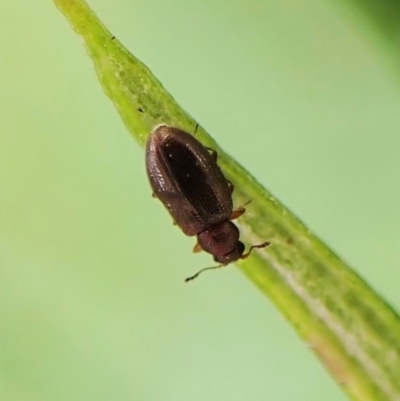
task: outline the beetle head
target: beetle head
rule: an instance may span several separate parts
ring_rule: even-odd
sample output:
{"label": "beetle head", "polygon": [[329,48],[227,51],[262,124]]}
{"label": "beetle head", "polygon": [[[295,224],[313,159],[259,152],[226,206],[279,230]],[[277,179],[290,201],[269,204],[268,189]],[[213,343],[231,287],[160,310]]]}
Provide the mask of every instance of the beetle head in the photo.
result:
{"label": "beetle head", "polygon": [[198,234],[198,242],[201,248],[214,256],[214,260],[224,265],[239,259],[244,251],[244,245],[239,240],[239,229],[230,221],[225,221],[212,226]]}

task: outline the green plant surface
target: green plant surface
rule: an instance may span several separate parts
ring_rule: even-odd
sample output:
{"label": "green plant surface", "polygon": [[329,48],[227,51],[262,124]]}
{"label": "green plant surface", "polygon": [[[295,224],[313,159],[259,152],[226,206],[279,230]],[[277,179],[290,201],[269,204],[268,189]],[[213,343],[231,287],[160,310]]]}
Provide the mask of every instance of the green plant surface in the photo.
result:
{"label": "green plant surface", "polygon": [[[241,227],[244,240],[249,244],[271,241],[271,246],[264,250],[260,250],[238,265],[247,277],[272,299],[307,344],[318,356],[345,391],[355,400],[400,400],[400,320],[397,314],[356,274],[309,230],[284,206],[271,194],[257,183],[254,178],[220,148],[200,126],[198,136],[202,142],[218,151],[220,164],[227,177],[235,183],[235,195],[239,203],[251,199],[252,206],[241,219]],[[103,88],[116,107],[127,128],[138,142],[143,145],[150,130],[161,122],[180,127],[190,132],[196,124],[195,120],[180,107],[144,64],[129,53],[126,49],[104,26],[84,2],[77,0],[53,0],[56,5],[69,21],[74,30],[82,37]]]}

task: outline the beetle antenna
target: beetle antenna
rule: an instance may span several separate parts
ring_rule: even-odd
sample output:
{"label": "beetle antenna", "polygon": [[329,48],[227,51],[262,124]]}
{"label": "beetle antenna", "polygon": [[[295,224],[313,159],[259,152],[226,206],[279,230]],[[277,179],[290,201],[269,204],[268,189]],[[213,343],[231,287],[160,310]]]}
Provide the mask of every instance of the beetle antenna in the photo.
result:
{"label": "beetle antenna", "polygon": [[221,267],[224,265],[219,265],[217,266],[210,267],[204,268],[202,269],[192,276],[189,277],[185,279],[185,282],[191,281],[198,277],[202,272],[207,270],[216,269]]}
{"label": "beetle antenna", "polygon": [[258,248],[258,249],[266,247],[271,244],[269,243],[271,242],[267,241],[263,243],[258,245],[254,245],[250,247],[249,251],[241,256],[241,259],[245,259],[251,254],[252,250]]}

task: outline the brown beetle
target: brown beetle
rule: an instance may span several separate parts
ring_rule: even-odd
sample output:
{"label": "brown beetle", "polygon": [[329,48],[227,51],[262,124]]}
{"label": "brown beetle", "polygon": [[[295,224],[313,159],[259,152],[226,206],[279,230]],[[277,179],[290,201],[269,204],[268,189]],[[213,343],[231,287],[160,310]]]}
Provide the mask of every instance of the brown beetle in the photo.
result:
{"label": "brown beetle", "polygon": [[[197,235],[197,244],[194,250],[203,250],[213,255],[216,262],[221,263],[216,268],[247,257],[253,248],[262,248],[268,246],[269,242],[252,246],[248,253],[244,253],[245,246],[239,239],[239,230],[230,220],[238,217],[246,211],[243,207],[233,212],[232,196],[233,186],[225,177],[217,164],[217,153],[211,149],[204,146],[196,139],[185,131],[165,125],[158,125],[148,137],[146,151],[146,167],[149,180],[155,197],[159,198],[169,211],[175,222],[187,236]],[[205,268],[185,281],[193,280],[200,272],[211,268]]]}

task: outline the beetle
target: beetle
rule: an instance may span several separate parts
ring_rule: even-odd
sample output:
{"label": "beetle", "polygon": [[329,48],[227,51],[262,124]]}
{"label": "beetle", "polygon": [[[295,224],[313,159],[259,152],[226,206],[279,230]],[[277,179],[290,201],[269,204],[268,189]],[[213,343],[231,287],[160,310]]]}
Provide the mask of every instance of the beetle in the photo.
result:
{"label": "beetle", "polygon": [[239,230],[231,220],[237,218],[245,212],[245,207],[233,210],[232,194],[234,187],[232,183],[226,179],[217,163],[217,154],[214,150],[204,146],[193,136],[181,129],[162,124],[156,127],[149,135],[146,147],[146,168],[149,181],[153,191],[153,196],[161,200],[171,215],[175,224],[179,226],[187,236],[197,236],[197,244],[193,250],[203,250],[212,255],[218,266],[203,269],[194,275],[186,279],[186,281],[194,279],[204,270],[221,267],[238,260],[248,258],[253,248],[262,248],[268,246],[270,242],[265,242],[259,245],[253,245],[248,252],[244,254],[245,246],[239,239]]}

